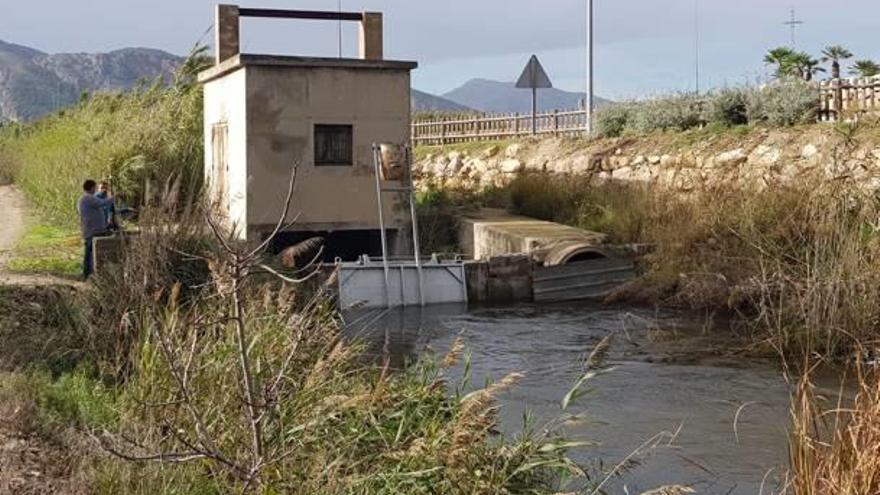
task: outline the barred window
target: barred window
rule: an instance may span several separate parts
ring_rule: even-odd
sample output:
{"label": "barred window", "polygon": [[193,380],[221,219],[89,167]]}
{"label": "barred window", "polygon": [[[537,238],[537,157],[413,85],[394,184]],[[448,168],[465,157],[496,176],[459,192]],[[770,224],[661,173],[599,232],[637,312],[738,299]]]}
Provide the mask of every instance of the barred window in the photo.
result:
{"label": "barred window", "polygon": [[314,162],[316,166],[349,166],[353,165],[353,125],[338,125],[316,124],[314,128]]}

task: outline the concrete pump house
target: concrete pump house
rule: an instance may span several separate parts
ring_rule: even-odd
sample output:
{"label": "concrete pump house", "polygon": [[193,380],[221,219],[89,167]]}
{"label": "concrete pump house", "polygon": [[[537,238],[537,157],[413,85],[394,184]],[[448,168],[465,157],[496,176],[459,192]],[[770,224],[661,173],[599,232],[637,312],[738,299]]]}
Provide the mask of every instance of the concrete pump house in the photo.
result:
{"label": "concrete pump house", "polygon": [[[290,217],[299,216],[289,235],[295,239],[317,234],[328,237],[328,248],[351,258],[362,253],[375,254],[379,243],[379,216],[372,147],[374,143],[408,144],[410,137],[410,71],[418,66],[415,62],[383,60],[382,14],[247,9],[221,4],[216,9],[215,40],[216,64],[198,76],[204,87],[205,176],[212,205],[219,218],[243,240],[259,240],[271,231],[282,213],[291,171],[297,165],[297,177]],[[246,54],[239,52],[239,18],[244,16],[298,19],[354,21],[360,23],[359,59],[352,59]],[[385,201],[384,216],[393,253],[408,245],[409,214],[395,201]]]}

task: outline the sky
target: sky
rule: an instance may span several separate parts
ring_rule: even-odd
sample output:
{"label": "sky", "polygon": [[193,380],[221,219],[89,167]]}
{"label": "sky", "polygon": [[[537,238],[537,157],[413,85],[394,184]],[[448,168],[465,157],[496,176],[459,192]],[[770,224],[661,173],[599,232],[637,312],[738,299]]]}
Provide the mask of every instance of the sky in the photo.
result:
{"label": "sky", "polygon": [[[596,0],[596,92],[601,96],[620,100],[695,88],[698,59],[702,89],[755,82],[768,74],[761,60],[768,48],[790,44],[790,31],[784,24],[793,5],[802,24],[797,31],[797,48],[816,54],[828,44],[844,44],[860,58],[880,59],[877,31],[880,26],[880,0]],[[507,81],[515,80],[532,53],[539,57],[556,87],[571,91],[584,90],[586,68],[586,0],[341,0],[343,11],[379,10],[385,13],[385,58],[419,61],[420,67],[413,74],[413,87],[440,95],[475,77]],[[197,0],[0,0],[0,39],[49,52],[97,52],[132,46],[152,47],[183,55],[197,42],[212,42],[213,1]],[[241,48],[244,52],[323,56],[338,55],[338,25],[332,22],[243,19]],[[275,8],[337,10],[339,0],[243,0],[241,6]],[[355,56],[358,31],[354,22],[343,25],[343,54]]]}

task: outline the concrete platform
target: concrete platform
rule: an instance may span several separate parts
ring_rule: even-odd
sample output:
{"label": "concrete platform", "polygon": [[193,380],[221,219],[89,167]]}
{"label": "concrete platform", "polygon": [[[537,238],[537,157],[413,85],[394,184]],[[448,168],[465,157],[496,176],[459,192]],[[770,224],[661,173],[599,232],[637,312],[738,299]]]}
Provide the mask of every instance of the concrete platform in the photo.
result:
{"label": "concrete platform", "polygon": [[459,241],[465,255],[477,260],[487,260],[494,257],[515,254],[526,254],[539,261],[553,259],[552,264],[564,264],[571,259],[592,249],[597,251],[597,257],[605,257],[600,248],[606,241],[607,235],[560,224],[511,214],[501,209],[483,209],[477,212],[460,217]]}

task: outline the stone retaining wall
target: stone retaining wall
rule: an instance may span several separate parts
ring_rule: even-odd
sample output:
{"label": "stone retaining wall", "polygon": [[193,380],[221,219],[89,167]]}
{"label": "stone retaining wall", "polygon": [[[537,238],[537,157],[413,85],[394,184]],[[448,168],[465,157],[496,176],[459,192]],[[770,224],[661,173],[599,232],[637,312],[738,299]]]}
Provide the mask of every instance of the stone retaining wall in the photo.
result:
{"label": "stone retaining wall", "polygon": [[421,188],[431,184],[447,187],[479,190],[491,187],[502,187],[521,171],[542,171],[550,173],[588,175],[599,180],[641,181],[661,184],[685,191],[700,187],[733,184],[762,188],[794,181],[803,176],[814,175],[834,180],[850,180],[869,189],[880,189],[880,133],[876,127],[850,136],[830,125],[817,125],[798,128],[774,130],[760,129],[742,133],[733,131],[713,133],[707,131],[591,141],[564,139],[549,139],[500,144],[487,143],[485,147],[435,147],[414,165],[414,173]]}

